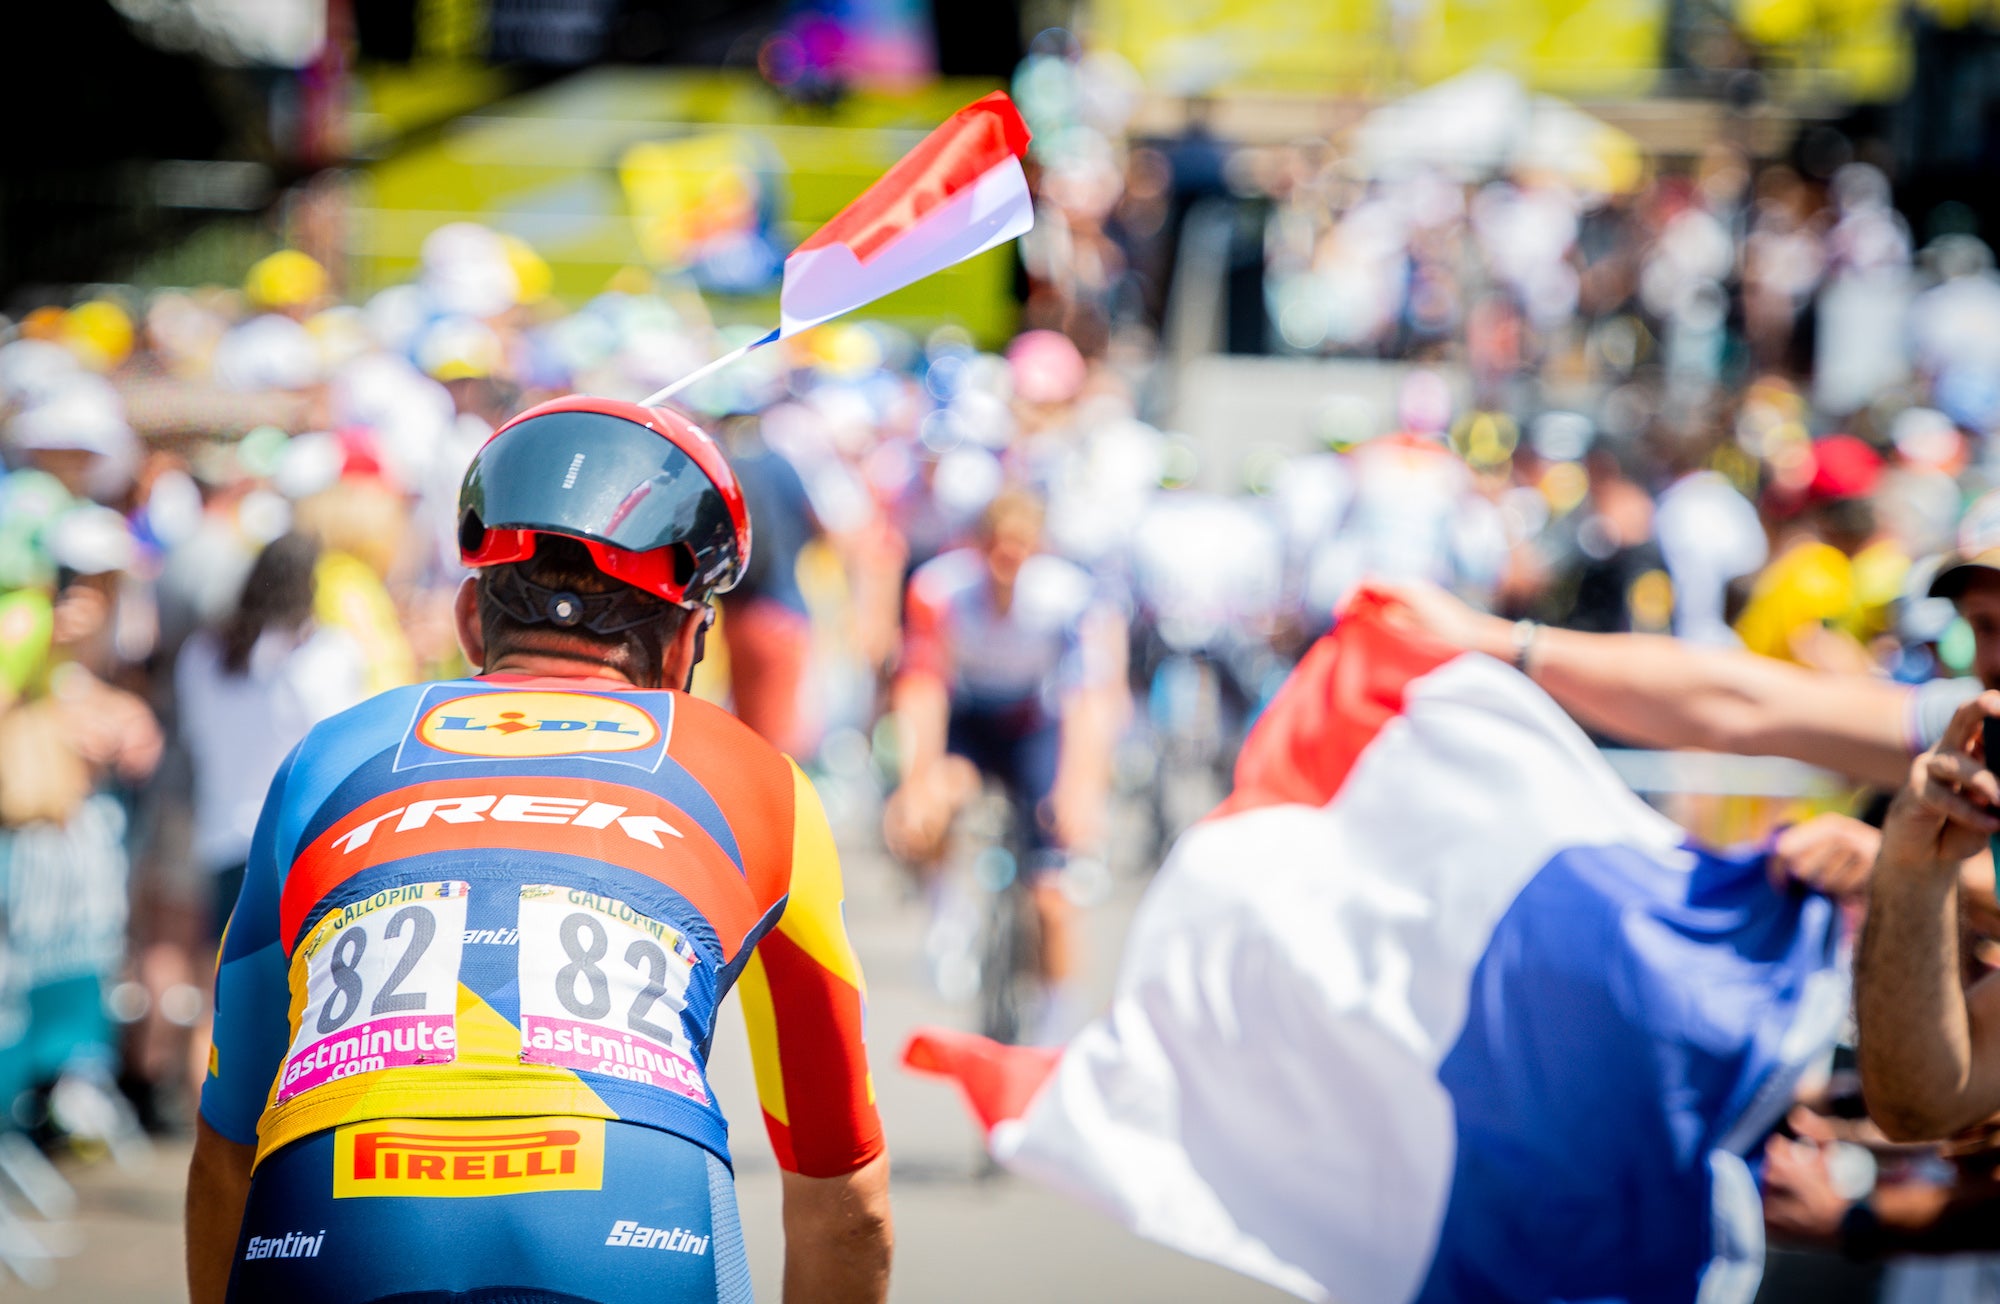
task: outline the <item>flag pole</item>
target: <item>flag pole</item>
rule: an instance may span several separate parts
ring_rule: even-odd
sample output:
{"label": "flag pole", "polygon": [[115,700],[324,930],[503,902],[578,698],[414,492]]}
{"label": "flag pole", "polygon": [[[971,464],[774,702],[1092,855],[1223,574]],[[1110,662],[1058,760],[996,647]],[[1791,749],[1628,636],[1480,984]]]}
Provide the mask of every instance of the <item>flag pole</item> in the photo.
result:
{"label": "flag pole", "polygon": [[745,344],[715,359],[692,372],[660,389],[641,401],[640,406],[654,406],[696,382],[714,373],[743,357],[755,349],[776,340],[781,333],[777,328],[766,335]]}

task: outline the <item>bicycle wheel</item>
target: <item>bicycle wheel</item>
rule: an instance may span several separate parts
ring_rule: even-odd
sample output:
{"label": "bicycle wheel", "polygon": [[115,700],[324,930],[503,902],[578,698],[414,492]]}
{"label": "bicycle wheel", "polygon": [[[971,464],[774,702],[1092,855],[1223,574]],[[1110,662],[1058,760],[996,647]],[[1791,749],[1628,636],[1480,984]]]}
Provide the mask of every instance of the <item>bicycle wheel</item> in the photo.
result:
{"label": "bicycle wheel", "polygon": [[1025,877],[1020,840],[1010,835],[1006,846],[987,849],[988,865],[1004,863],[1007,871],[1004,876],[990,871],[979,876],[988,893],[980,959],[979,1032],[1004,1044],[1018,1044],[1027,1030],[1040,995],[1039,966],[1039,925]]}

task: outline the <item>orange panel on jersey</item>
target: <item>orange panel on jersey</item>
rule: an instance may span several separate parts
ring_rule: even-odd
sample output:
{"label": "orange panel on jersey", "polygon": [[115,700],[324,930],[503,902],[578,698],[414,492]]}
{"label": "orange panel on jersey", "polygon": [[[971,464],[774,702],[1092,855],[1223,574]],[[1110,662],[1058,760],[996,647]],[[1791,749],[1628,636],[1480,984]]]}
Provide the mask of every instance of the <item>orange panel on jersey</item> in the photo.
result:
{"label": "orange panel on jersey", "polygon": [[716,801],[739,844],[745,872],[759,900],[768,907],[786,894],[792,851],[794,817],[792,770],[786,759],[736,718],[700,699],[679,699],[667,753],[698,779]]}
{"label": "orange panel on jersey", "polygon": [[678,891],[714,928],[728,961],[763,912],[735,864],[694,819],[655,795],[636,788],[595,780],[514,777],[424,781],[372,800],[335,823],[300,853],[284,883],[280,912],[281,939],[288,955],[304,921],[326,895],[366,868],[407,857],[482,848],[546,852],[585,857],[644,874]]}

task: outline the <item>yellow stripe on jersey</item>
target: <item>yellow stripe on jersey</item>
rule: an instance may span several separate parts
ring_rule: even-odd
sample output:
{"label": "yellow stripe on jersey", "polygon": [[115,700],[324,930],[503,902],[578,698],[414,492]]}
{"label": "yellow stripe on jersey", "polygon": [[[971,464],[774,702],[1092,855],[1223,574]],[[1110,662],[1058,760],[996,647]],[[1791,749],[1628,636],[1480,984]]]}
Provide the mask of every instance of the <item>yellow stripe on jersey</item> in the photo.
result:
{"label": "yellow stripe on jersey", "polygon": [[789,1120],[778,1050],[776,1020],[769,980],[760,956],[753,952],[736,984],[749,1043],[756,1088],[762,1110],[779,1124],[788,1125]]}
{"label": "yellow stripe on jersey", "polygon": [[861,967],[846,932],[842,909],[844,891],[837,849],[817,793],[800,768],[788,759],[794,780],[795,810],[792,873],[787,904],[777,928],[819,965],[866,996]]}

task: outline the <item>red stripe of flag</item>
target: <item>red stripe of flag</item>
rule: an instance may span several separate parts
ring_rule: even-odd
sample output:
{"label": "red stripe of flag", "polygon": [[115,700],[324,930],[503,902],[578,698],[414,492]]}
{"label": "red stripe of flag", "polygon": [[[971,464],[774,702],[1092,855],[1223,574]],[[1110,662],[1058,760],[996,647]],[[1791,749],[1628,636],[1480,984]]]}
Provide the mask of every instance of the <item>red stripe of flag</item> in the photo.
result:
{"label": "red stripe of flag", "polygon": [[886,172],[883,177],[794,250],[794,254],[843,243],[862,263],[1007,158],[1025,155],[1030,132],[1007,94],[996,91],[957,112]]}
{"label": "red stripe of flag", "polygon": [[1061,1048],[1005,1045],[979,1035],[927,1025],[914,1030],[902,1052],[902,1066],[912,1071],[955,1079],[983,1128],[990,1133],[997,1124],[1020,1118],[1061,1057]]}
{"label": "red stripe of flag", "polygon": [[1312,648],[1283,685],[1245,741],[1237,762],[1232,793],[1208,818],[1216,818],[1282,803],[1325,805],[1344,782],[1362,752],[1391,720],[1401,714],[1409,684],[1459,655],[1457,650],[1394,623],[1395,598],[1364,586],[1344,606],[1334,629]]}

